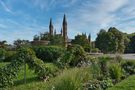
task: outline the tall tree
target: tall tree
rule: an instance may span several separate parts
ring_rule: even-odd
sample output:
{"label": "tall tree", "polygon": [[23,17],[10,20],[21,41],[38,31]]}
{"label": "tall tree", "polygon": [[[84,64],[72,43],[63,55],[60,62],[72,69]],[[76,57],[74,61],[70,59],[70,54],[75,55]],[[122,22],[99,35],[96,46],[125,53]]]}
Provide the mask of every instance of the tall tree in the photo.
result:
{"label": "tall tree", "polygon": [[97,36],[95,43],[96,47],[100,49],[103,53],[118,53],[116,52],[121,53],[123,53],[125,48],[124,42],[124,38],[123,33],[119,31],[119,30],[114,27],[110,27],[112,28],[109,28],[107,32],[104,30],[103,29],[101,30],[100,31]]}
{"label": "tall tree", "polygon": [[123,53],[125,49],[124,40],[124,34],[117,29],[118,28],[112,27],[110,28],[109,28],[108,32],[110,32],[114,35],[114,39],[118,45],[118,47],[116,51],[116,52],[121,53]]}

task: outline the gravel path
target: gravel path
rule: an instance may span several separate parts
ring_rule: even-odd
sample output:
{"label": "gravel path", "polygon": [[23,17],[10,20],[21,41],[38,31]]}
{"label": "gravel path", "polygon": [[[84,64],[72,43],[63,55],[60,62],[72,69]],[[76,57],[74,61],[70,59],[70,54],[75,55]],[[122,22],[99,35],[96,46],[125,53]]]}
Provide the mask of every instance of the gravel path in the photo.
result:
{"label": "gravel path", "polygon": [[[135,54],[120,54],[120,56],[124,59],[126,59],[135,60]],[[112,57],[115,57],[117,55],[113,54],[106,54]]]}

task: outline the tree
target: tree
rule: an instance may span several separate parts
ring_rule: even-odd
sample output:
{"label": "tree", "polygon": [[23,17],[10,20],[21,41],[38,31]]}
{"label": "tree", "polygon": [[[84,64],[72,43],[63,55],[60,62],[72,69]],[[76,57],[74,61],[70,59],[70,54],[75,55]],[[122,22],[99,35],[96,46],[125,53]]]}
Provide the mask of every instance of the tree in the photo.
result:
{"label": "tree", "polygon": [[49,41],[50,39],[49,33],[47,32],[43,32],[45,33],[40,33],[39,35],[35,35],[33,39],[34,41],[43,40]]}
{"label": "tree", "polygon": [[52,37],[49,44],[52,45],[64,46],[63,45],[63,41],[64,43],[63,37],[59,34],[57,34],[53,36]]}
{"label": "tree", "polygon": [[116,52],[120,53],[123,53],[125,48],[124,41],[124,37],[123,33],[119,31],[119,30],[114,27],[110,27],[112,28],[109,28],[107,32],[105,30],[101,29],[97,36],[95,43],[96,47],[100,49],[103,53],[118,53]]}
{"label": "tree", "polygon": [[128,47],[129,49],[129,53],[135,53],[135,34],[133,34],[130,39],[130,42]]}
{"label": "tree", "polygon": [[71,44],[77,44],[81,46],[86,50],[84,51],[91,51],[87,49],[90,49],[90,43],[86,35],[87,34],[81,34],[83,35],[79,35],[75,36],[75,39],[71,41]]}
{"label": "tree", "polygon": [[0,41],[0,48],[6,48],[7,44],[7,41],[3,40],[5,41]]}
{"label": "tree", "polygon": [[34,36],[33,40],[36,41],[40,40],[40,37],[38,35],[34,35]]}
{"label": "tree", "polygon": [[23,46],[29,46],[30,44],[29,40],[22,40],[18,39],[14,41],[14,46],[17,48],[19,48]]}
{"label": "tree", "polygon": [[118,47],[116,51],[119,53],[123,53],[125,49],[124,40],[124,34],[114,27],[110,27],[108,31],[109,32],[110,32],[114,35],[114,39],[118,45]]}
{"label": "tree", "polygon": [[107,52],[107,48],[105,47],[108,47],[106,43],[107,38],[106,40],[106,34],[107,32],[105,30],[101,29],[99,33],[98,32],[97,37],[95,43],[95,47],[100,49],[103,53],[106,53]]}
{"label": "tree", "polygon": [[39,35],[40,39],[41,40],[48,40],[46,41],[50,40],[50,37],[48,32],[43,32],[45,33],[40,33],[40,37]]}

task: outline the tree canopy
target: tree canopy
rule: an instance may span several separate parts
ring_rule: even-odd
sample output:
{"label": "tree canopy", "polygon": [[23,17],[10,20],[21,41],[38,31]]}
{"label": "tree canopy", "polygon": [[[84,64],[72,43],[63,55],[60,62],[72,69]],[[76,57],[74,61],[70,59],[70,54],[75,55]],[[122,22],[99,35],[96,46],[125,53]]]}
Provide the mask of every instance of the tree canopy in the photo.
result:
{"label": "tree canopy", "polygon": [[124,41],[124,37],[123,33],[119,31],[119,30],[114,27],[112,27],[108,29],[108,31],[101,29],[97,36],[95,43],[95,46],[100,49],[103,53],[123,53],[125,48]]}

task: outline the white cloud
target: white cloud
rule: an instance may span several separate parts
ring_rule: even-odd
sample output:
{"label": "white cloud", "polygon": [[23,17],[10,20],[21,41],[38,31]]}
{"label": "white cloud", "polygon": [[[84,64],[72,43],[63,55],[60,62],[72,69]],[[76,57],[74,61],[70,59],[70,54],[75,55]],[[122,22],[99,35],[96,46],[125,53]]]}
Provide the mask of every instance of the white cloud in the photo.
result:
{"label": "white cloud", "polygon": [[13,14],[13,13],[9,7],[1,0],[0,1],[1,6],[2,5],[5,10],[6,11]]}

